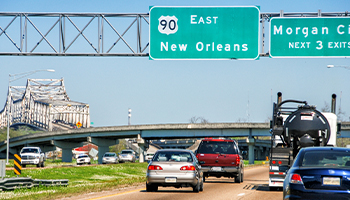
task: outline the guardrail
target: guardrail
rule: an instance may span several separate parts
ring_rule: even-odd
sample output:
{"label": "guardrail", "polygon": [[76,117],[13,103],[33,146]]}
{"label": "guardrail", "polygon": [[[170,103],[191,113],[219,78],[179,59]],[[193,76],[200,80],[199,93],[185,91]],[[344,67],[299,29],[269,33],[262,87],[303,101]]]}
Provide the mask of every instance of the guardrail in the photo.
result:
{"label": "guardrail", "polygon": [[3,190],[12,190],[22,188],[29,188],[41,186],[68,186],[68,179],[48,180],[50,179],[33,179],[25,177],[17,177],[15,178],[7,178],[0,180],[0,189]]}

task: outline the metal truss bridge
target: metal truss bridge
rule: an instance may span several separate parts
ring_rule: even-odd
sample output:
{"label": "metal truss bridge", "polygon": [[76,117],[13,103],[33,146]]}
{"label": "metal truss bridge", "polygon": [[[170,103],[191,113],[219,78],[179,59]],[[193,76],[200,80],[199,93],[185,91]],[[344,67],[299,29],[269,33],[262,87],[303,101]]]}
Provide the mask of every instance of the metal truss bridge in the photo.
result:
{"label": "metal truss bridge", "polygon": [[78,122],[80,122],[82,128],[90,128],[89,104],[71,101],[66,92],[63,79],[27,79],[27,86],[10,86],[8,92],[7,100],[4,107],[0,112],[0,128],[7,127],[8,121],[10,126],[21,125],[27,125],[44,130],[49,131],[69,130],[75,127]]}
{"label": "metal truss bridge", "polygon": [[[149,13],[126,14],[114,13],[24,13],[0,12],[0,55],[13,56],[29,55],[54,56],[148,56],[149,36]],[[261,37],[260,43],[261,51],[260,56],[268,56],[269,52],[265,51],[264,47],[268,32],[265,32],[265,26],[269,26],[270,19],[273,17],[345,17],[350,16],[348,12],[339,12],[323,13],[319,10],[318,12],[298,13],[285,13],[282,11],[278,13],[260,13],[260,19],[261,27],[260,31]]]}

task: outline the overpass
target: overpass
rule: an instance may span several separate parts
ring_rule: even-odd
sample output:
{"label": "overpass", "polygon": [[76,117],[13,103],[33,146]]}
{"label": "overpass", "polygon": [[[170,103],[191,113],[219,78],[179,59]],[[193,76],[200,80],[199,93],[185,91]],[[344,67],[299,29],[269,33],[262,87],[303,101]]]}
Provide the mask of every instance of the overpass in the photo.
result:
{"label": "overpass", "polygon": [[[252,138],[258,136],[270,136],[268,123],[209,123],[207,124],[169,124],[147,125],[114,126],[110,127],[98,127],[61,131],[43,132],[35,134],[26,135],[10,139],[9,146],[11,155],[19,152],[23,146],[40,146],[44,152],[54,150],[58,147],[62,149],[62,161],[67,162],[71,162],[72,158],[72,148],[78,147],[84,142],[89,142],[99,146],[99,162],[101,162],[103,154],[109,150],[109,146],[117,144],[118,139],[131,138],[136,138],[139,145],[144,152],[147,149],[149,140],[160,139],[196,138],[215,137],[248,137]],[[6,154],[6,141],[0,143],[0,157],[4,157]]]}
{"label": "overpass", "polygon": [[[78,147],[84,142],[89,142],[99,146],[99,163],[101,163],[103,154],[109,150],[109,146],[117,144],[118,139],[131,138],[137,138],[137,142],[141,149],[140,156],[141,160],[144,151],[148,148],[149,140],[164,139],[194,138],[217,137],[248,137],[247,143],[248,147],[254,149],[255,137],[266,136],[270,136],[269,132],[270,128],[269,123],[209,123],[205,124],[166,124],[144,125],[117,126],[105,127],[96,127],[61,131],[43,132],[35,134],[26,135],[10,139],[10,154],[19,153],[20,149],[25,146],[38,146],[42,148],[44,152],[54,150],[58,147],[62,149],[62,162],[71,162],[72,158],[72,148]],[[350,122],[346,122],[342,124],[341,133],[338,137],[350,137]],[[0,143],[0,157],[5,157],[6,153],[6,141]],[[254,159],[254,151],[250,151],[249,159]]]}

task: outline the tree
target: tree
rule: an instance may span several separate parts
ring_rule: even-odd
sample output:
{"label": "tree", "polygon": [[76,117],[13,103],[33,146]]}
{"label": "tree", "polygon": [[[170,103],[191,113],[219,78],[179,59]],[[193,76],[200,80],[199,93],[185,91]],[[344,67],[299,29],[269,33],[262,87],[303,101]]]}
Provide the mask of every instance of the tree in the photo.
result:
{"label": "tree", "polygon": [[109,151],[111,152],[115,152],[118,153],[125,149],[126,149],[126,140],[124,139],[119,139],[118,142],[119,140],[119,144],[115,145],[109,147]]}
{"label": "tree", "polygon": [[209,123],[209,121],[203,117],[199,117],[193,116],[195,117],[190,118],[189,123],[200,123],[204,124]]}
{"label": "tree", "polygon": [[324,105],[321,109],[321,112],[330,112],[330,108],[326,101],[325,100]]}

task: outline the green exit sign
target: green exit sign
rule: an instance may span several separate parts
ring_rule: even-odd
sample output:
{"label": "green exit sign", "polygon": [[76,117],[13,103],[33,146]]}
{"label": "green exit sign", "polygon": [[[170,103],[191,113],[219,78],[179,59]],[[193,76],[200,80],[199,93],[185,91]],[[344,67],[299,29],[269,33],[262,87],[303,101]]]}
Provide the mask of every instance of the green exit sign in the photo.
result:
{"label": "green exit sign", "polygon": [[323,17],[313,18],[302,18],[271,18],[270,35],[270,55],[272,58],[277,57],[345,57],[350,56],[350,17],[339,17],[327,18]]}
{"label": "green exit sign", "polygon": [[162,60],[171,59],[257,59],[259,56],[259,18],[260,13],[259,8],[255,6],[239,7],[160,7],[156,6],[150,8],[150,59],[158,59]]}

